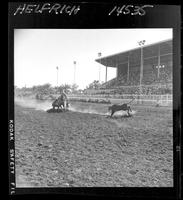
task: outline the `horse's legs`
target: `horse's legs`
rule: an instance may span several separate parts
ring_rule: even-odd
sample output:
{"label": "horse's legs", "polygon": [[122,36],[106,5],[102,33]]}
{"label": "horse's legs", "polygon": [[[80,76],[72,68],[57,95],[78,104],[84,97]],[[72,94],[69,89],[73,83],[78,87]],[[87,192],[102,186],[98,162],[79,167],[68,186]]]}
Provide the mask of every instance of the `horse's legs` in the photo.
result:
{"label": "horse's legs", "polygon": [[132,112],[131,107],[129,107],[130,111],[131,112]]}
{"label": "horse's legs", "polygon": [[64,106],[62,105],[60,105],[60,109],[61,109],[63,113],[64,111]]}
{"label": "horse's legs", "polygon": [[127,111],[129,117],[130,116],[131,116],[129,112],[129,110],[131,110],[129,107]]}

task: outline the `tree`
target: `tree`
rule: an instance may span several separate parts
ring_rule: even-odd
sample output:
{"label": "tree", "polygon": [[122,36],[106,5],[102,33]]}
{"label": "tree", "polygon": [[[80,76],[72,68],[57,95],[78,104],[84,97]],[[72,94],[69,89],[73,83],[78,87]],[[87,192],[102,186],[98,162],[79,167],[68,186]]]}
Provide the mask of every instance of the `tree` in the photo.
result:
{"label": "tree", "polygon": [[58,91],[61,92],[61,90],[63,90],[67,93],[70,92],[71,88],[72,87],[68,84],[63,84],[58,87]]}
{"label": "tree", "polygon": [[79,86],[77,84],[73,84],[72,83],[71,88],[72,93],[78,92],[77,91]]}
{"label": "tree", "polygon": [[51,86],[51,84],[47,83],[46,84],[34,86],[31,88],[33,92],[37,93],[38,94],[45,95],[43,94],[48,94],[52,93],[53,89]]}
{"label": "tree", "polygon": [[87,86],[87,89],[99,89],[99,88],[101,85],[98,80],[95,80]]}

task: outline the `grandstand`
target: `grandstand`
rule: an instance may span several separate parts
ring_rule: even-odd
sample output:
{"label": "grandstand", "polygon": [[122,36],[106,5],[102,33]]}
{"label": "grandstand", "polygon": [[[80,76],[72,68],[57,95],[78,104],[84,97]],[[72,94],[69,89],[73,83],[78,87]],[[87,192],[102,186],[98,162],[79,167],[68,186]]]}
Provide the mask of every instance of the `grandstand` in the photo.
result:
{"label": "grandstand", "polygon": [[[94,60],[106,67],[106,81],[100,88],[103,94],[109,90],[118,93],[129,94],[152,95],[154,94],[159,95],[172,94],[172,39],[163,41],[149,45],[145,45],[138,48],[133,49],[104,57]],[[116,78],[111,80],[107,81],[107,68],[109,67],[116,68]]]}

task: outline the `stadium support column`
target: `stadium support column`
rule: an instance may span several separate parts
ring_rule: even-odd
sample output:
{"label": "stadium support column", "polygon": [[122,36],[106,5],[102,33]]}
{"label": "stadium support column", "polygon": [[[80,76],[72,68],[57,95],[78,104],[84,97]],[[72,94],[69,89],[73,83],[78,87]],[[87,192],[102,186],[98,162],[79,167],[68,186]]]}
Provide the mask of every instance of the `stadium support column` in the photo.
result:
{"label": "stadium support column", "polygon": [[129,82],[129,54],[128,56],[128,63],[127,76],[127,82]]}
{"label": "stadium support column", "polygon": [[141,45],[141,59],[140,72],[140,95],[142,95],[142,86],[143,72],[143,48]]}
{"label": "stadium support column", "polygon": [[140,95],[142,95],[142,86],[143,72],[143,45],[145,44],[145,40],[143,40],[139,42],[138,43],[140,47],[141,53],[141,59],[140,63],[141,61],[140,66],[140,86],[139,84],[140,90]]}
{"label": "stadium support column", "polygon": [[107,65],[106,67],[106,71],[105,78],[105,82],[107,82]]}
{"label": "stadium support column", "polygon": [[118,78],[118,64],[116,62],[116,78]]}
{"label": "stadium support column", "polygon": [[158,50],[158,63],[156,67],[157,69],[157,79],[159,80],[160,73],[160,69],[165,67],[165,65],[161,65],[161,58],[160,49],[160,45],[159,43]]}
{"label": "stadium support column", "polygon": [[159,80],[159,76],[160,64],[160,43],[158,46],[158,63],[157,67],[158,71],[158,75],[157,76]]}

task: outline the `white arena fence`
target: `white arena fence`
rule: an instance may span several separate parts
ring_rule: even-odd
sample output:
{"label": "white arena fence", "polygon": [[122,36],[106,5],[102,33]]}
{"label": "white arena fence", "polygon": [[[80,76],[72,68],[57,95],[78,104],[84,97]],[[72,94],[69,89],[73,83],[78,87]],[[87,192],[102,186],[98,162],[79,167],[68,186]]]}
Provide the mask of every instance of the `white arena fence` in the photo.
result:
{"label": "white arena fence", "polygon": [[83,99],[87,100],[92,99],[100,99],[111,100],[111,102],[115,102],[117,103],[119,102],[124,103],[128,102],[134,98],[133,104],[155,105],[166,106],[172,106],[173,100],[173,98],[172,94],[160,95],[135,95],[125,94],[121,95],[117,94],[108,95],[104,94],[69,94],[69,96],[68,96],[71,100],[74,99],[78,100]]}

